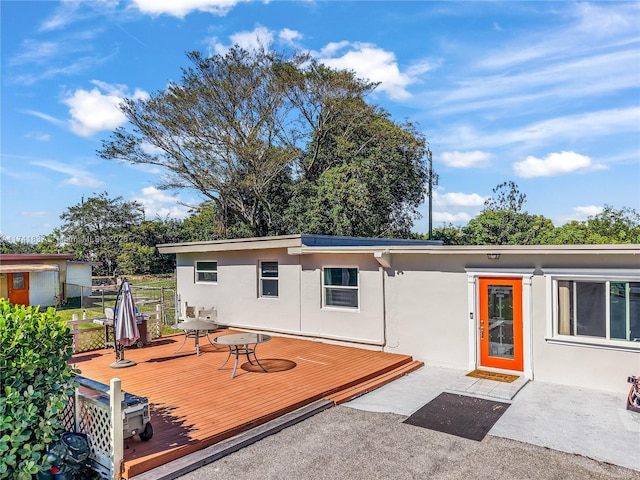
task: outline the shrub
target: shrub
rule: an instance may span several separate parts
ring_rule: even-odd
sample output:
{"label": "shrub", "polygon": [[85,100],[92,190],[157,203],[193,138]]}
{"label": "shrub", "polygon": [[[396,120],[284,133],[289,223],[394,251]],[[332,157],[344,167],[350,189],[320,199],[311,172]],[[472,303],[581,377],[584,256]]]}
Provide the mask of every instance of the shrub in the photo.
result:
{"label": "shrub", "polygon": [[57,316],[53,307],[42,313],[38,308],[10,304],[7,300],[0,298],[0,386],[2,393],[0,400],[0,477],[21,480],[31,480],[37,474],[48,470],[46,450],[50,443],[57,440],[64,430],[62,413],[75,389],[73,374],[77,373],[67,362],[73,352],[73,338],[65,322]]}

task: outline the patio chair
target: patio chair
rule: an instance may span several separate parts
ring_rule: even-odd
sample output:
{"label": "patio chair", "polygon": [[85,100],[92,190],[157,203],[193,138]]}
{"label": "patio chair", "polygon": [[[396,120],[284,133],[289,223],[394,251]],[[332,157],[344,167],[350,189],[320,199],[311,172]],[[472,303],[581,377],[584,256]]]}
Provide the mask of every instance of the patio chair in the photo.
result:
{"label": "patio chair", "polygon": [[212,328],[207,330],[184,330],[185,336],[183,343],[175,352],[176,354],[182,349],[189,338],[195,338],[196,336],[200,338],[205,337],[209,340],[209,343],[217,349],[219,346],[213,342],[209,335],[209,334],[219,330],[222,328],[216,323],[217,315],[215,308],[207,309],[197,309],[196,307],[185,305],[186,321],[195,320],[211,322]]}
{"label": "patio chair", "polygon": [[202,320],[211,322],[215,327],[211,330],[205,331],[203,336],[206,335],[212,345],[218,347],[218,345],[214,344],[209,336],[209,334],[217,331],[223,328],[217,322],[217,312],[214,306],[213,308],[209,309],[199,309],[196,319],[198,320]]}
{"label": "patio chair", "polygon": [[[115,316],[115,312],[113,308],[107,307],[104,310],[106,321],[104,322],[105,332],[105,348],[115,348],[115,338],[113,341],[109,339],[115,337],[114,326]],[[110,328],[111,330],[111,336],[110,333]]]}

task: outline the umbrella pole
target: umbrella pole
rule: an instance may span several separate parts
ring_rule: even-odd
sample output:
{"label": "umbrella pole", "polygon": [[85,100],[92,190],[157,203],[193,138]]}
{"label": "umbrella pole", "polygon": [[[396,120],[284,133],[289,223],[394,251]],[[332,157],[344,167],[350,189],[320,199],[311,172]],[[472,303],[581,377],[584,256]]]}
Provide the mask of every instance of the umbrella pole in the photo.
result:
{"label": "umbrella pole", "polygon": [[[126,360],[124,356],[124,351],[125,347],[116,339],[116,329],[117,315],[114,315],[114,347],[116,358],[115,362],[111,363],[110,366],[112,368],[124,368],[133,366],[137,363],[131,360]],[[117,311],[118,305],[119,299],[120,301],[122,287],[127,279],[123,278],[117,294],[115,303],[115,307],[114,311]]]}

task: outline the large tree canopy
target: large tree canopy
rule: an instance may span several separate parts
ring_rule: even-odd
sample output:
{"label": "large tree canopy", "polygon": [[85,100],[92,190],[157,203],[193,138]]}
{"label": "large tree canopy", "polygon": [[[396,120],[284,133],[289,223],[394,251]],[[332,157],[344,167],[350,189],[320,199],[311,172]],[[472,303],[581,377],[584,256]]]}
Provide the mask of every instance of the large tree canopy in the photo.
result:
{"label": "large tree canopy", "polygon": [[488,198],[485,204],[485,209],[475,218],[470,221],[463,229],[467,244],[478,245],[503,245],[507,244],[522,245],[547,243],[554,230],[552,221],[540,215],[532,215],[526,212],[522,212],[522,207],[526,200],[526,195],[520,192],[517,186],[513,181],[501,183],[493,189],[494,195]]}
{"label": "large tree canopy", "polygon": [[223,237],[278,234],[295,232],[362,235],[407,235],[422,200],[426,176],[424,167],[425,139],[411,124],[396,125],[387,113],[365,102],[364,98],[376,85],[356,77],[353,72],[328,68],[303,55],[284,56],[264,51],[247,51],[235,46],[227,54],[204,58],[195,52],[189,54],[193,67],[183,70],[183,79],[148,99],[126,100],[122,108],[131,125],[116,130],[100,151],[100,157],[163,167],[167,173],[160,187],[195,189],[211,202]]}

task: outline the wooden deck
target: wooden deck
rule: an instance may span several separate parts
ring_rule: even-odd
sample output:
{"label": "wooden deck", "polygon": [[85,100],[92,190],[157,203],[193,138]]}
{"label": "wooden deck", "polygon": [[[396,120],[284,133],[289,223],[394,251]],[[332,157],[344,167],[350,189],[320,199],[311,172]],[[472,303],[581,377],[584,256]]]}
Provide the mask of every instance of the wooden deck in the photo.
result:
{"label": "wooden deck", "polygon": [[115,359],[114,350],[99,350],[75,355],[70,362],[80,369],[82,376],[107,384],[111,378],[121,378],[123,391],[148,398],[151,408],[151,418],[154,434],[150,441],[144,442],[135,437],[125,440],[124,478],[129,478],[235,435],[320,399],[326,399],[341,403],[393,380],[422,366],[409,356],[327,344],[314,341],[277,337],[257,347],[257,357],[269,372],[254,371],[248,363],[243,363],[235,378],[231,379],[232,359],[223,371],[218,369],[227,357],[228,350],[214,347],[201,338],[201,356],[195,356],[194,342],[191,338],[179,353],[174,353],[183,341],[183,336],[161,338],[141,349],[126,349],[125,358],[137,362],[136,367],[113,369],[109,366]]}

